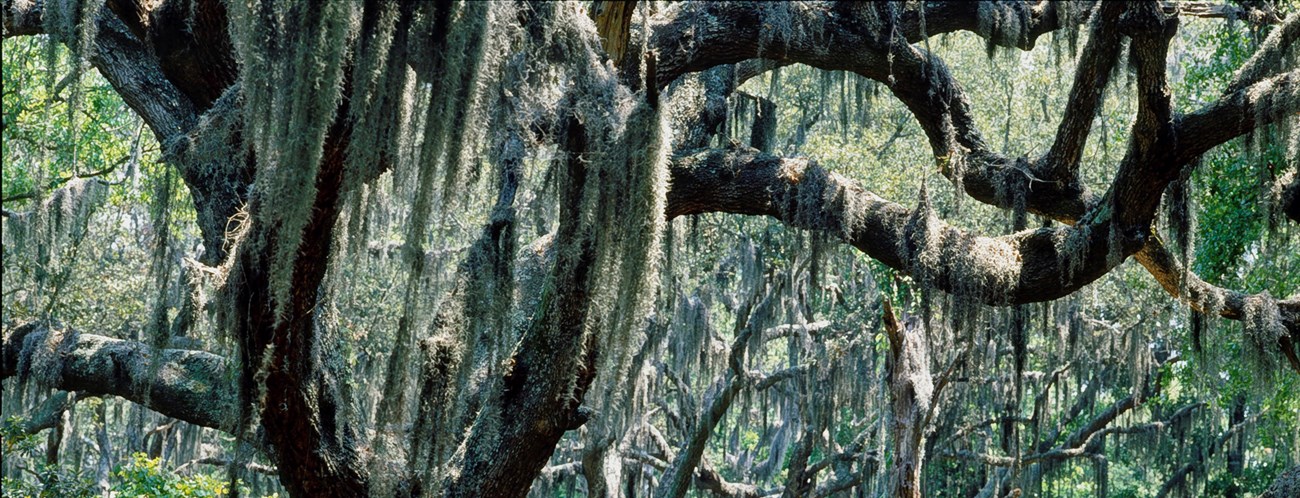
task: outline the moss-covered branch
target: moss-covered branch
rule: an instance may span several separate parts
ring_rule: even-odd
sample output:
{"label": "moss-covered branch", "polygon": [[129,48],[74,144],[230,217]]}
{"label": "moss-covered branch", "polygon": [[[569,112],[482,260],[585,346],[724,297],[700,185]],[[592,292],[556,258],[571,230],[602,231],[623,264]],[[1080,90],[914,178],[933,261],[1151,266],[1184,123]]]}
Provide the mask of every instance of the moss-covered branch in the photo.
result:
{"label": "moss-covered branch", "polygon": [[1102,102],[1102,94],[1109,82],[1113,69],[1119,58],[1121,39],[1115,22],[1126,7],[1121,3],[1107,3],[1102,5],[1091,23],[1088,40],[1080,57],[1069,96],[1068,107],[1071,111],[1064,114],[1051,148],[1044,158],[1038,161],[1037,168],[1044,179],[1057,182],[1078,183],[1077,171],[1091,128]]}
{"label": "moss-covered branch", "polygon": [[[1173,294],[1195,304],[1206,302],[1205,296],[1222,296],[1220,315],[1241,319],[1245,295],[1192,282],[1189,293],[1174,279],[1176,262],[1148,231],[1165,186],[1206,150],[1264,125],[1288,118],[1300,105],[1300,78],[1295,71],[1279,73],[1282,66],[1255,62],[1278,59],[1297,38],[1297,15],[1277,29],[1221,99],[1187,115],[1175,115],[1170,106],[1164,63],[1168,43],[1177,23],[1177,8],[1115,4],[1095,15],[1090,45],[1105,45],[1118,31],[1133,38],[1134,61],[1138,72],[1139,110],[1129,149],[1105,198],[1088,193],[1070,173],[1089,130],[1099,92],[1103,88],[1115,47],[1085,51],[1071,96],[1071,102],[1051,151],[1036,161],[1009,158],[988,149],[971,117],[967,99],[942,62],[922,49],[872,32],[888,27],[889,12],[874,12],[866,7],[826,11],[821,7],[694,6],[672,11],[655,26],[655,37],[664,47],[701,41],[746,28],[737,24],[759,20],[778,21],[756,29],[753,37],[732,37],[660,62],[661,85],[678,74],[759,55],[783,62],[800,62],[827,69],[848,70],[883,82],[909,107],[924,129],[937,156],[965,150],[965,160],[941,162],[942,172],[962,184],[964,193],[988,205],[1025,210],[1072,224],[1092,211],[1086,226],[1111,217],[1121,222],[1117,237],[1105,237],[1086,253],[1110,252],[1119,259],[1140,248],[1137,258]],[[721,161],[734,167],[693,171],[673,184],[669,216],[708,211],[771,215],[797,227],[830,231],[890,266],[903,271],[917,270],[903,248],[912,237],[902,233],[914,213],[864,192],[862,197],[877,225],[855,240],[840,206],[819,210],[791,198],[790,188],[806,181],[777,182],[780,172],[802,171],[802,165],[770,163],[754,168],[737,168],[737,157]],[[959,291],[952,268],[927,272],[944,290]],[[963,28],[927,11],[926,23],[931,33]],[[1289,302],[1278,303],[1282,321],[1293,336],[1299,319]],[[706,29],[683,33],[673,25],[684,19],[711,19]],[[1017,283],[1029,300],[1051,299],[1060,295],[1040,292],[1022,278]],[[1057,266],[1055,282],[1079,281],[1078,268]],[[1295,366],[1295,347],[1284,333],[1279,344]],[[979,268],[975,275],[989,276],[990,260],[962,269]],[[856,16],[875,16],[876,22],[841,25]],[[828,45],[853,47],[852,56],[823,49]],[[823,198],[833,205],[836,188],[822,188]],[[1096,278],[1110,269],[1103,263],[1086,277]],[[1031,259],[1016,257],[1018,264],[1040,267]],[[814,168],[813,179],[835,178]],[[1289,214],[1300,202],[1282,203]],[[707,153],[693,155],[692,163],[711,155]],[[1054,286],[1067,294],[1078,287]],[[1300,197],[1285,190],[1284,199]],[[696,190],[711,183],[718,189]],[[955,240],[987,240],[957,236]],[[903,38],[915,40],[905,28]],[[1070,258],[1058,252],[1052,259]]]}
{"label": "moss-covered branch", "polygon": [[46,387],[67,391],[77,391],[86,395],[113,395],[132,401],[164,415],[198,425],[230,432],[234,429],[234,387],[226,358],[202,351],[171,349],[156,350],[143,343],[84,333],[43,322],[30,322],[10,330],[3,339],[3,361],[0,378],[17,377],[30,380]]}
{"label": "moss-covered branch", "polygon": [[840,239],[885,264],[946,291],[961,294],[989,304],[1004,305],[1046,301],[1065,296],[1110,271],[1120,260],[1108,256],[1114,251],[1127,255],[1141,246],[1110,232],[1110,223],[1103,214],[1091,223],[1075,227],[1042,228],[1000,237],[983,237],[948,225],[934,217],[925,204],[913,210],[881,198],[853,182],[804,159],[785,159],[740,147],[702,151],[677,159],[672,169],[672,187],[668,196],[668,217],[713,212],[771,216],[794,227],[820,231]]}

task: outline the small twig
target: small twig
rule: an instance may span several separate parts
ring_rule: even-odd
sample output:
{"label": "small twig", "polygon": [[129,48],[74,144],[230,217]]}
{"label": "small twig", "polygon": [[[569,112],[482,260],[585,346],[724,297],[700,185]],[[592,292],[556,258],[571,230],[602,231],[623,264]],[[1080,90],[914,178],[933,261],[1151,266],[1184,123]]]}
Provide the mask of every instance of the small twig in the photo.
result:
{"label": "small twig", "polygon": [[[230,460],[214,457],[206,457],[192,460],[176,468],[174,472],[178,473],[194,465],[203,465],[228,466],[231,464]],[[278,475],[278,467],[260,464],[253,462],[249,462],[243,465],[248,470],[266,475]]]}

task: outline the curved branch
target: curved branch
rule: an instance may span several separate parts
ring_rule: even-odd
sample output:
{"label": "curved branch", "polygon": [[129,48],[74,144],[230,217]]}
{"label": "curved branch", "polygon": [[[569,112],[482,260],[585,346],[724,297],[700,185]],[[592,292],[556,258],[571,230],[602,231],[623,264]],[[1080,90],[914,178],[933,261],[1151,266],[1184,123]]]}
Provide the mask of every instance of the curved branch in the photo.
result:
{"label": "curved branch", "polygon": [[[868,4],[855,4],[850,8],[836,9],[820,4],[780,4],[707,3],[676,8],[652,23],[652,44],[661,55],[658,81],[662,87],[684,74],[758,57],[785,63],[804,63],[821,69],[850,71],[884,84],[907,106],[925,132],[944,174],[962,185],[964,192],[982,202],[1006,209],[1023,205],[1028,211],[1044,215],[1080,217],[1095,201],[1078,182],[1034,182],[1027,161],[1003,156],[988,147],[976,124],[967,96],[940,58],[908,42],[919,38],[919,26],[891,32],[893,13]],[[945,21],[949,14],[965,10],[995,8],[955,2],[936,4],[939,16],[927,9],[926,26],[931,34],[951,29],[980,29],[974,17],[958,22]],[[1030,23],[1043,29],[1057,24],[1044,22],[1036,23]],[[1092,112],[1080,111],[1079,115],[1091,120]]]}
{"label": "curved branch", "polygon": [[1262,126],[1279,122],[1286,119],[1295,120],[1300,108],[1300,69],[1294,68],[1287,72],[1263,79],[1240,89],[1227,93],[1218,100],[1194,112],[1181,116],[1176,125],[1178,145],[1175,161],[1179,164],[1186,164],[1210,149]]}
{"label": "curved branch", "polygon": [[999,2],[929,2],[923,4],[924,15],[913,9],[906,10],[900,14],[900,28],[904,37],[910,42],[915,43],[929,36],[958,31],[966,31],[976,34],[985,39],[992,45],[1027,50],[1033,49],[1038,38],[1047,33],[1085,21],[1095,2],[1091,0],[1064,2],[1045,2],[1015,0]]}
{"label": "curved branch", "polygon": [[[1134,257],[1156,280],[1168,294],[1185,302],[1195,311],[1236,320],[1246,320],[1246,306],[1251,299],[1262,299],[1263,295],[1253,295],[1219,287],[1204,281],[1196,274],[1185,270],[1175,257],[1158,237],[1152,237]],[[1276,302],[1281,320],[1289,335],[1281,335],[1278,340],[1279,349],[1293,370],[1300,374],[1300,351],[1296,350],[1299,344],[1296,339],[1300,337],[1300,297]]]}
{"label": "curved branch", "polygon": [[1224,91],[1225,95],[1237,92],[1271,75],[1275,74],[1286,66],[1285,57],[1290,46],[1300,39],[1300,13],[1293,13],[1267,37],[1256,53],[1239,68],[1233,80]]}
{"label": "curved branch", "polygon": [[[903,44],[919,42],[929,36],[958,31],[967,31],[977,34],[996,46],[1032,49],[1040,35],[1086,20],[1087,15],[1075,15],[1062,10],[1059,2],[1030,2],[1014,0],[997,2],[927,2],[921,11],[911,7],[896,12],[895,7],[849,2],[833,5],[825,3],[799,3],[701,2],[670,9],[651,21],[651,44],[661,56],[658,81],[661,88],[686,73],[757,57],[804,63],[825,69],[856,70],[851,67],[824,67],[828,65],[845,65],[864,68],[875,64],[861,64],[867,61],[888,62],[880,59],[888,49],[881,43],[892,43],[883,33],[894,33]],[[1085,13],[1093,7],[1093,1],[1072,2],[1070,11]]]}
{"label": "curved branch", "polygon": [[[1274,60],[1297,38],[1296,15],[1277,29],[1240,75],[1241,87],[1230,86],[1222,99],[1194,113],[1177,117],[1170,108],[1164,66],[1169,38],[1177,25],[1176,8],[1141,6],[1117,20],[1122,4],[1098,11],[1089,43],[1098,45],[1084,54],[1071,96],[1072,109],[1063,120],[1053,149],[1033,165],[988,151],[974,123],[965,96],[940,59],[904,42],[920,40],[920,16],[905,10],[901,41],[880,36],[880,15],[867,6],[834,10],[819,6],[709,5],[672,10],[653,26],[654,45],[675,56],[660,60],[660,85],[685,72],[759,56],[784,62],[801,62],[825,69],[848,70],[885,83],[910,108],[924,129],[938,157],[962,148],[969,152],[964,165],[941,161],[944,174],[961,182],[967,195],[1001,208],[1017,207],[1072,224],[1101,203],[1068,174],[1086,137],[1113,54],[1116,29],[1134,37],[1134,53],[1139,66],[1140,109],[1132,146],[1117,174],[1105,214],[1119,214],[1124,225],[1143,232],[1158,205],[1162,186],[1198,155],[1216,145],[1287,116],[1300,104],[1300,75],[1295,71],[1266,78],[1280,66],[1260,62]],[[879,217],[888,219],[868,236],[854,239],[839,215],[816,220],[796,216],[775,193],[790,190],[769,174],[748,190],[726,185],[711,209],[696,205],[704,191],[679,196],[681,212],[670,211],[669,216],[714,210],[751,214],[767,214],[798,227],[846,233],[842,238],[897,270],[913,270],[900,248],[906,210],[872,198]],[[981,7],[940,2],[925,12],[928,34],[964,29],[981,32],[972,15],[959,22],[947,14]],[[1168,272],[1168,254],[1155,239],[1148,240],[1137,257],[1168,290],[1169,277],[1183,272]],[[1225,294],[1222,315],[1239,319],[1244,294],[1207,287],[1202,294]],[[1293,303],[1282,302],[1282,316],[1292,335],[1300,320]],[[951,291],[957,288],[946,270],[938,272],[940,287]],[[676,181],[672,195],[696,187],[692,181]],[[1192,285],[1192,296],[1173,295],[1195,302],[1199,285]],[[1032,173],[1040,171],[1049,181],[1037,182]],[[1293,347],[1282,346],[1289,359],[1296,355]],[[725,180],[753,181],[742,174]],[[1056,281],[1067,280],[1056,266]],[[706,17],[713,23],[692,22]],[[825,50],[828,45],[848,50]]]}
{"label": "curved branch", "polygon": [[1095,222],[1075,227],[1044,228],[995,238],[972,235],[935,219],[924,206],[913,211],[885,200],[859,186],[804,159],[784,159],[740,147],[703,151],[677,159],[671,169],[671,188],[668,195],[667,217],[713,212],[771,216],[791,226],[824,232],[839,238],[892,268],[925,280],[943,290],[968,296],[995,306],[1052,300],[1069,294],[1106,273],[1119,262],[1110,256],[1113,243],[1116,251],[1136,250],[1131,241],[1112,233],[1104,213]]}

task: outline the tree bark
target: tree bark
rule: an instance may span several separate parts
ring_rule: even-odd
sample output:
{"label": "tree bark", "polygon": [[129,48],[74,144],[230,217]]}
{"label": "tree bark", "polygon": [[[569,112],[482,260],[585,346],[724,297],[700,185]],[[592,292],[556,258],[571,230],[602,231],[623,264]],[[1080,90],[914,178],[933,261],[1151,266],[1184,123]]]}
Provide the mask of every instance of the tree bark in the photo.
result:
{"label": "tree bark", "polygon": [[234,390],[228,380],[228,364],[225,358],[201,351],[166,349],[158,351],[143,343],[83,333],[39,322],[31,322],[13,329],[4,339],[2,379],[14,376],[66,391],[78,391],[90,395],[113,395],[134,401],[162,414],[202,426],[234,433],[233,414]]}
{"label": "tree bark", "polygon": [[888,495],[898,498],[920,498],[922,494],[921,472],[924,461],[924,441],[929,410],[935,400],[931,398],[934,388],[930,375],[928,345],[923,331],[905,329],[894,315],[890,304],[886,301],[884,305],[884,324],[889,346],[887,369],[891,403],[891,441],[893,452],[893,468],[889,476]]}

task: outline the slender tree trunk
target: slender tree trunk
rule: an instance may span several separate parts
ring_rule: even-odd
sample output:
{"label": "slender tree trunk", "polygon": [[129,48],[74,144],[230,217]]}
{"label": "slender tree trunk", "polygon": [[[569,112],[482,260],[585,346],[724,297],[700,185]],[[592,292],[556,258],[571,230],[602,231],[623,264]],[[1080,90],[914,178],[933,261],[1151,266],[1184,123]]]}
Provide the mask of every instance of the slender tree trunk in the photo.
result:
{"label": "slender tree trunk", "polygon": [[584,452],[582,459],[582,470],[587,486],[587,497],[592,498],[614,498],[620,496],[618,487],[623,481],[621,455],[613,443],[607,443],[589,452]]}
{"label": "slender tree trunk", "polygon": [[[1237,498],[1241,496],[1242,490],[1238,483],[1242,481],[1244,470],[1244,447],[1245,437],[1243,431],[1234,436],[1229,444],[1229,450],[1227,456],[1227,470],[1232,478],[1224,492],[1225,498]],[[1245,396],[1239,396],[1234,399],[1229,427],[1237,426],[1245,420]]]}
{"label": "slender tree trunk", "polygon": [[921,498],[921,471],[924,460],[924,435],[933,386],[929,370],[929,356],[924,332],[903,328],[893,314],[891,305],[886,301],[884,307],[884,322],[890,345],[888,368],[888,376],[892,406],[893,446],[893,470],[890,475],[888,495],[898,498]]}
{"label": "slender tree trunk", "polygon": [[96,443],[98,447],[99,457],[96,469],[96,483],[102,495],[106,497],[110,496],[110,476],[112,465],[114,461],[114,454],[107,427],[108,421],[106,407],[107,403],[101,403],[98,409],[99,420],[96,430]]}
{"label": "slender tree trunk", "polygon": [[48,434],[45,455],[45,461],[46,465],[54,466],[58,465],[62,442],[64,438],[65,426],[68,422],[68,412],[66,411],[58,417],[59,419],[54,426],[54,430]]}

